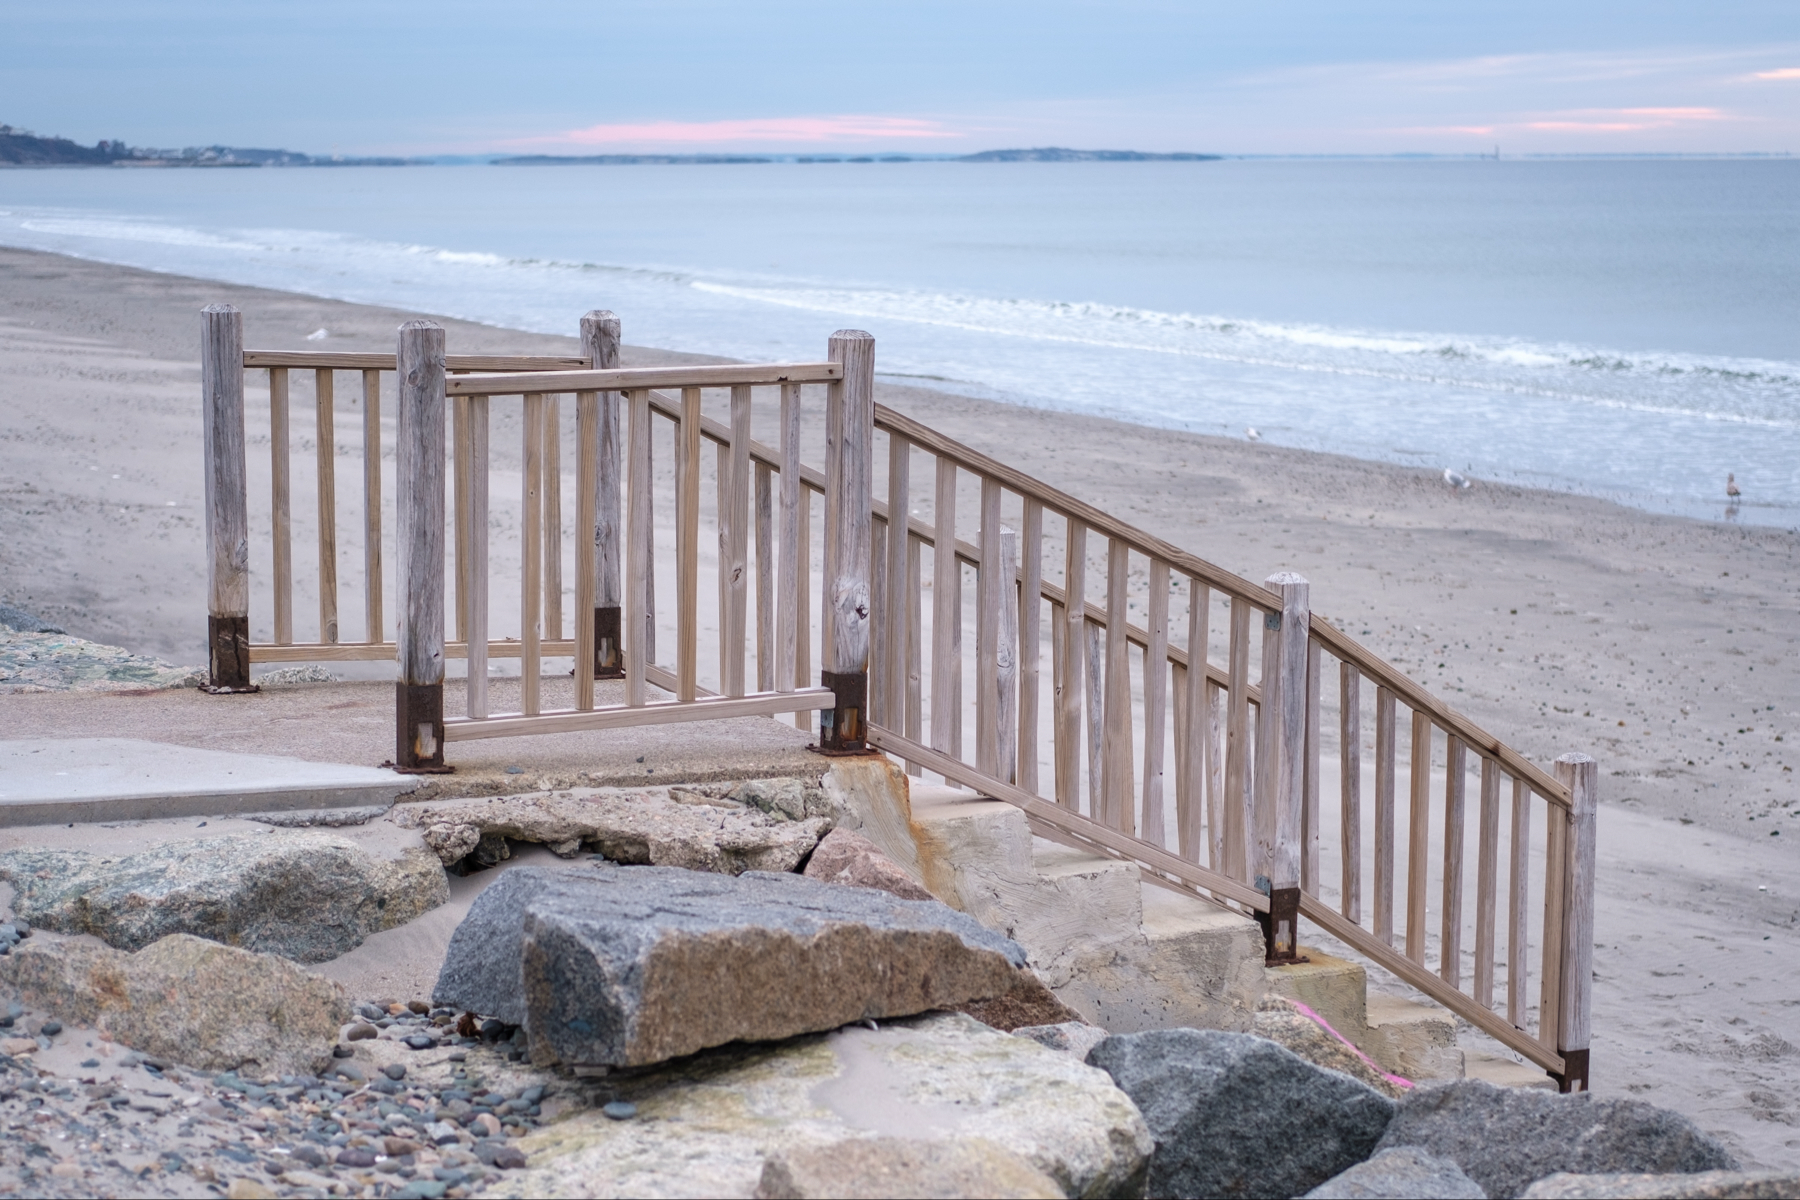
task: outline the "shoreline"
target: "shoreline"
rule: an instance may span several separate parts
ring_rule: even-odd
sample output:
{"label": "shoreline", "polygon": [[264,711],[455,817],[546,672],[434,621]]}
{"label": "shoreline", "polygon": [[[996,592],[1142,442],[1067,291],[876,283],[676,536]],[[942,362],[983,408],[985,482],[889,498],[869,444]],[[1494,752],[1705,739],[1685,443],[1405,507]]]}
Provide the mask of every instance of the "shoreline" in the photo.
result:
{"label": "shoreline", "polygon": [[[1690,1113],[1746,1156],[1773,1165],[1800,1161],[1800,1108],[1784,1068],[1800,1039],[1800,849],[1800,636],[1792,619],[1800,588],[1800,540],[1784,530],[1652,514],[1588,497],[1495,483],[1453,492],[1437,472],[993,402],[886,381],[876,384],[880,401],[1200,556],[1255,580],[1289,569],[1311,580],[1315,609],[1537,762],[1579,749],[1602,765],[1602,892],[1598,922],[1595,1069],[1602,1095],[1634,1095]],[[406,312],[163,274],[38,252],[0,249],[0,597],[80,636],[191,664],[205,642],[204,572],[200,526],[198,309],[225,300],[244,310],[247,342],[259,348],[386,350]],[[440,318],[454,352],[567,353],[576,340]],[[626,346],[623,365],[719,360]],[[297,480],[311,449],[297,424]]]}

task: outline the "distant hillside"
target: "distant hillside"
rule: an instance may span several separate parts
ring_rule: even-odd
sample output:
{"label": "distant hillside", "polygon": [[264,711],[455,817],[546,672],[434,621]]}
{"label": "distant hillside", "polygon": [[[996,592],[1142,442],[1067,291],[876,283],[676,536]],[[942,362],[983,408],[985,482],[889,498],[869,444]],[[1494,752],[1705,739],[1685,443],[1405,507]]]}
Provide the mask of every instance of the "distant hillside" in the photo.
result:
{"label": "distant hillside", "polygon": [[563,165],[716,164],[757,164],[777,161],[771,157],[729,155],[625,154],[570,156],[540,155],[514,156],[494,160],[493,165],[516,166]]}
{"label": "distant hillside", "polygon": [[25,165],[104,165],[129,156],[131,151],[124,143],[102,140],[93,147],[83,147],[70,140],[62,138],[42,138],[8,125],[0,125],[0,164]]}
{"label": "distant hillside", "polygon": [[410,160],[398,158],[319,158],[288,150],[209,146],[177,150],[130,147],[121,141],[100,140],[94,147],[84,147],[64,137],[42,137],[8,125],[0,125],[0,165],[29,166],[85,165],[224,167],[402,165]]}
{"label": "distant hillside", "polygon": [[1155,161],[1217,161],[1223,156],[1212,154],[1188,153],[1152,153],[1132,151],[1098,150],[1077,150],[1053,147],[986,151],[959,157],[956,161],[969,162],[1075,162],[1096,161],[1119,162]]}

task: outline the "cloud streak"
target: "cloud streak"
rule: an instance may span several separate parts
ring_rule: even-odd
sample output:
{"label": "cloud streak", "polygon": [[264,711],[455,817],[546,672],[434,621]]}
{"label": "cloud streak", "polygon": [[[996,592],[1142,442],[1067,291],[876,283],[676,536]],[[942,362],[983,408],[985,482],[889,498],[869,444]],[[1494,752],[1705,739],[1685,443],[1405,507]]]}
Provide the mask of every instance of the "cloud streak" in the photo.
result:
{"label": "cloud streak", "polygon": [[864,115],[828,115],[701,121],[660,120],[637,123],[603,123],[559,133],[517,140],[516,145],[589,147],[692,147],[701,145],[854,143],[867,141],[953,139],[964,135],[935,121],[921,118]]}

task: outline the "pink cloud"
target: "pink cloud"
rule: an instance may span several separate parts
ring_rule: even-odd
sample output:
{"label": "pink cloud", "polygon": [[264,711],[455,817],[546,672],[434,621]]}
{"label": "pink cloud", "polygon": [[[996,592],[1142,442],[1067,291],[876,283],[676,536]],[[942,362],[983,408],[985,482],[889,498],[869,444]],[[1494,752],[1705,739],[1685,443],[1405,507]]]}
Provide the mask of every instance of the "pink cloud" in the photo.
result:
{"label": "pink cloud", "polygon": [[1751,77],[1755,79],[1766,80],[1800,80],[1800,67],[1789,67],[1754,73]]}
{"label": "pink cloud", "polygon": [[1644,107],[1614,109],[1578,110],[1554,119],[1525,122],[1523,128],[1545,131],[1578,131],[1629,132],[1668,128],[1680,124],[1698,121],[1715,121],[1731,119],[1723,110],[1707,107]]}
{"label": "pink cloud", "polygon": [[770,143],[813,143],[897,139],[942,139],[962,136],[934,121],[914,118],[853,115],[791,117],[693,122],[663,120],[640,123],[599,124],[556,134],[518,140],[520,144],[558,143],[588,146],[660,144],[681,145],[753,142]]}

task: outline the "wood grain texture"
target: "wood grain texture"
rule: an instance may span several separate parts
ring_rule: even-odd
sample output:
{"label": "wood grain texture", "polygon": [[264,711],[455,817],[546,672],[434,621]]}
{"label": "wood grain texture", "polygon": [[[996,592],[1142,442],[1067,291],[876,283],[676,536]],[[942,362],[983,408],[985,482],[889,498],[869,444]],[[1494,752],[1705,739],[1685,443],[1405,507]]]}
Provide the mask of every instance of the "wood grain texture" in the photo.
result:
{"label": "wood grain texture", "polygon": [[562,505],[561,400],[555,393],[543,396],[542,465],[541,469],[543,594],[542,637],[559,641],[564,638],[562,553],[563,539]]}
{"label": "wood grain texture", "polygon": [[[806,687],[812,684],[812,649],[813,645],[811,568],[812,564],[812,494],[807,488],[800,488],[797,501],[798,535],[796,559],[798,578],[795,594],[796,624],[795,687]],[[795,717],[797,728],[808,729],[812,727],[812,713],[800,710]]]}
{"label": "wood grain texture", "polygon": [[1596,838],[1599,768],[1594,758],[1580,753],[1561,756],[1554,763],[1558,778],[1570,792],[1572,806],[1567,818],[1568,846],[1564,869],[1561,1010],[1559,1051],[1588,1050],[1591,1036],[1594,939]]}
{"label": "wood grain texture", "polygon": [[[278,368],[394,371],[396,367],[395,355],[375,352],[291,351],[246,350],[243,364],[247,368]],[[562,356],[466,355],[446,355],[446,370],[458,372],[494,372],[580,370],[589,366],[588,358]]]}
{"label": "wood grain texture", "polygon": [[364,567],[365,641],[371,644],[382,642],[385,638],[384,621],[381,486],[381,431],[380,370],[366,370],[361,373],[363,417],[364,513]]}
{"label": "wood grain texture", "polygon": [[402,595],[398,648],[400,683],[412,685],[441,684],[444,677],[445,457],[444,330],[430,321],[409,321],[399,328],[397,351],[398,373],[397,505],[400,591]]}
{"label": "wood grain texture", "polygon": [[1041,505],[1027,497],[1023,506],[1021,538],[1021,572],[1018,596],[1019,616],[1018,661],[1019,691],[1017,735],[1018,754],[1017,779],[1021,789],[1034,795],[1039,793],[1039,716],[1041,693],[1043,547],[1043,510]]}
{"label": "wood grain texture", "polygon": [[910,584],[906,567],[911,540],[908,535],[911,510],[910,480],[911,446],[903,437],[888,436],[888,494],[887,498],[888,532],[886,541],[888,592],[877,618],[885,623],[884,649],[888,659],[882,674],[883,700],[879,720],[888,726],[904,730],[907,690],[909,630],[908,619],[914,603],[905,590]]}
{"label": "wood grain texture", "polygon": [[1140,836],[1159,848],[1166,845],[1164,801],[1164,762],[1169,674],[1168,643],[1168,608],[1170,577],[1168,564],[1152,558],[1148,569],[1147,626],[1151,641],[1145,651],[1143,674],[1145,724],[1144,741],[1144,767],[1141,799]]}
{"label": "wood grain texture", "polygon": [[[220,687],[249,687],[249,680],[243,655],[249,598],[247,480],[244,422],[244,391],[241,314],[231,305],[214,305],[203,310],[201,339],[205,520],[208,573],[209,654],[212,665],[211,683]],[[229,638],[236,646],[222,657],[217,637],[221,619],[236,630]]]}
{"label": "wood grain texture", "polygon": [[1394,919],[1397,865],[1396,825],[1397,757],[1396,697],[1389,689],[1378,685],[1376,695],[1376,750],[1375,777],[1373,926],[1375,935],[1388,945],[1396,943]]}
{"label": "wood grain texture", "polygon": [[677,429],[676,474],[676,540],[677,608],[676,693],[678,701],[687,702],[697,698],[698,666],[698,623],[700,486],[702,477],[700,420],[702,393],[697,386],[681,391],[682,413]]}
{"label": "wood grain texture", "polygon": [[1354,663],[1340,662],[1339,738],[1340,742],[1340,848],[1341,912],[1348,921],[1360,924],[1362,914],[1363,866],[1362,834],[1361,707],[1361,676]]}
{"label": "wood grain texture", "polygon": [[575,594],[574,598],[576,709],[590,712],[594,706],[595,658],[595,622],[592,615],[596,607],[598,539],[595,535],[599,449],[600,400],[597,393],[585,392],[576,394],[576,435]]}
{"label": "wood grain texture", "polygon": [[1228,721],[1227,689],[1209,680],[1205,686],[1207,713],[1205,721],[1206,739],[1206,812],[1209,864],[1213,869],[1223,871],[1226,860],[1225,844],[1226,752],[1225,740]]}
{"label": "wood grain texture", "polygon": [[997,482],[985,479],[980,481],[979,520],[980,561],[976,581],[976,768],[986,775],[1001,778],[999,751],[999,688],[998,684],[1002,590],[1014,587],[1014,579],[1003,577],[1001,534],[1001,490]]}
{"label": "wood grain texture", "polygon": [[521,487],[521,641],[524,649],[521,665],[521,707],[526,716],[539,713],[542,669],[541,646],[543,635],[543,595],[544,568],[543,553],[544,464],[543,451],[546,434],[545,396],[538,394],[524,396],[524,408]]}
{"label": "wood grain texture", "polygon": [[1540,963],[1540,993],[1538,1039],[1547,1049],[1558,1050],[1562,1044],[1562,982],[1565,963],[1564,951],[1570,819],[1566,812],[1550,810],[1546,825],[1542,955]]}
{"label": "wood grain texture", "polygon": [[1509,847],[1507,1014],[1508,1023],[1523,1029],[1528,1001],[1529,949],[1529,855],[1531,815],[1530,792],[1523,779],[1513,778],[1512,805]]}
{"label": "wood grain texture", "polygon": [[1462,966],[1462,940],[1464,879],[1467,752],[1464,744],[1453,735],[1448,735],[1446,749],[1445,819],[1440,918],[1440,975],[1451,987],[1460,987]]}
{"label": "wood grain texture", "polygon": [[756,654],[757,692],[774,691],[776,677],[774,651],[775,605],[775,570],[773,472],[767,464],[757,463],[754,472],[754,521],[756,572]]}
{"label": "wood grain texture", "polygon": [[828,358],[842,367],[841,376],[827,388],[828,475],[825,508],[825,534],[821,640],[822,670],[836,674],[867,673],[870,649],[872,520],[875,338],[860,330],[839,330],[830,337]]}
{"label": "wood grain texture", "polygon": [[1428,714],[1414,710],[1412,722],[1412,749],[1410,771],[1409,843],[1407,865],[1407,899],[1406,954],[1414,963],[1423,964],[1426,944],[1429,857],[1430,770],[1432,757],[1432,726]]}
{"label": "wood grain texture", "polygon": [[746,672],[751,481],[749,448],[751,438],[752,390],[747,386],[736,386],[730,392],[732,439],[726,461],[728,470],[719,480],[723,498],[720,504],[722,557],[719,569],[724,581],[725,605],[722,613],[724,654],[721,668],[722,692],[728,696],[743,696],[746,691]]}
{"label": "wood grain texture", "polygon": [[1320,805],[1320,674],[1322,667],[1322,648],[1316,639],[1309,638],[1307,644],[1304,719],[1304,773],[1302,792],[1300,840],[1301,856],[1300,883],[1303,891],[1316,896],[1319,888],[1322,835]]}
{"label": "wood grain texture", "polygon": [[1210,727],[1211,708],[1205,669],[1210,632],[1210,590],[1202,581],[1188,579],[1187,662],[1177,682],[1182,700],[1178,717],[1184,751],[1179,768],[1177,795],[1177,819],[1180,856],[1194,862],[1206,861],[1217,871],[1220,862],[1205,855],[1207,777],[1213,739]]}
{"label": "wood grain texture", "polygon": [[805,573],[801,556],[801,508],[803,491],[800,476],[801,390],[799,384],[785,384],[780,391],[780,441],[778,529],[779,542],[776,629],[776,690],[790,690],[807,682],[798,675],[798,639],[804,637],[804,624],[800,615],[804,610],[803,580]]}
{"label": "wood grain texture", "polygon": [[271,416],[271,502],[273,555],[272,576],[274,638],[277,645],[293,644],[292,594],[291,475],[289,377],[286,368],[271,368],[269,380]]}
{"label": "wood grain texture", "polygon": [[447,743],[511,736],[529,736],[594,730],[615,729],[772,715],[829,704],[833,693],[824,688],[810,688],[784,693],[769,693],[737,698],[709,696],[690,702],[668,701],[636,706],[612,706],[587,712],[563,711],[536,715],[506,714],[479,721],[448,721],[444,732]]}
{"label": "wood grain texture", "polygon": [[935,484],[932,648],[931,749],[955,756],[962,711],[957,696],[962,668],[960,639],[961,571],[955,555],[956,465],[940,457],[936,462]]}
{"label": "wood grain texture", "polygon": [[[611,609],[625,603],[620,571],[622,526],[620,509],[622,434],[619,390],[573,389],[597,397],[597,461],[592,487],[593,521],[590,537],[594,550],[594,606]],[[585,314],[581,322],[581,339],[588,367],[598,370],[617,369],[621,334],[620,319],[610,311],[598,310]]]}
{"label": "wood grain texture", "polygon": [[1264,657],[1262,727],[1268,734],[1267,743],[1259,736],[1257,748],[1258,774],[1263,786],[1259,798],[1259,834],[1262,868],[1274,889],[1300,887],[1305,776],[1310,589],[1305,578],[1285,571],[1269,577],[1264,586],[1281,597],[1280,618],[1273,629],[1264,623]]}
{"label": "wood grain texture", "polygon": [[327,369],[315,371],[315,449],[319,579],[319,629],[321,642],[335,643],[339,640],[338,625],[337,540],[335,473],[335,405],[333,372]]}
{"label": "wood grain texture", "polygon": [[489,589],[490,402],[487,397],[469,397],[467,403],[468,476],[467,481],[467,569],[460,575],[467,592],[467,631],[463,636],[467,656],[466,712],[470,718],[482,718],[488,715],[488,672],[490,652]]}
{"label": "wood grain texture", "polygon": [[[907,543],[904,592],[907,609],[906,634],[904,735],[915,742],[921,741],[923,736],[923,646],[924,636],[922,590],[922,543],[917,537],[906,535],[903,540]],[[917,775],[919,768],[909,763],[909,771]]]}
{"label": "wood grain texture", "polygon": [[1003,783],[1019,783],[1019,696],[1018,647],[1019,641],[1018,586],[1018,539],[1015,531],[1004,527],[1001,531],[1000,575],[1001,579],[998,638],[994,645],[996,703],[997,777]]}
{"label": "wood grain texture", "polygon": [[1084,620],[1080,644],[1084,651],[1086,757],[1087,761],[1087,816],[1110,827],[1115,827],[1106,805],[1105,766],[1105,632],[1102,624]]}
{"label": "wood grain texture", "polygon": [[470,397],[455,397],[450,400],[452,429],[452,521],[454,541],[456,587],[454,637],[465,642],[468,638],[468,594],[472,585],[469,570],[470,522],[468,504],[471,469],[468,411],[474,399]]}
{"label": "wood grain texture", "polygon": [[1102,800],[1106,823],[1127,834],[1135,830],[1135,791],[1133,755],[1133,716],[1128,645],[1125,636],[1129,595],[1129,548],[1115,539],[1108,545],[1107,623],[1104,632],[1105,642],[1102,761]]}
{"label": "wood grain texture", "polygon": [[1483,758],[1481,764],[1481,781],[1479,798],[1475,940],[1473,976],[1473,996],[1483,1007],[1492,1008],[1494,1004],[1496,909],[1498,886],[1497,872],[1498,864],[1500,771],[1494,760]]}
{"label": "wood grain texture", "polygon": [[836,361],[819,363],[767,364],[732,364],[713,366],[681,366],[603,370],[530,371],[503,373],[471,373],[451,377],[448,394],[524,395],[574,391],[619,391],[656,388],[699,388],[835,382],[844,379],[844,366]]}
{"label": "wood grain texture", "polygon": [[1056,772],[1055,785],[1057,803],[1072,812],[1080,809],[1081,786],[1080,776],[1084,671],[1084,625],[1086,585],[1086,525],[1072,517],[1066,522],[1064,592],[1067,602],[1061,605],[1055,693],[1057,710],[1054,748]]}
{"label": "wood grain texture", "polygon": [[624,625],[627,704],[642,707],[647,699],[646,667],[649,663],[649,633],[653,616],[650,595],[650,575],[654,565],[652,498],[651,416],[647,389],[627,392],[628,418],[626,468],[626,559],[624,581],[627,594]]}
{"label": "wood grain texture", "polygon": [[1250,837],[1252,830],[1250,803],[1249,752],[1250,727],[1248,690],[1250,626],[1254,608],[1250,602],[1233,596],[1230,605],[1224,794],[1222,813],[1224,873],[1234,879],[1250,883]]}

